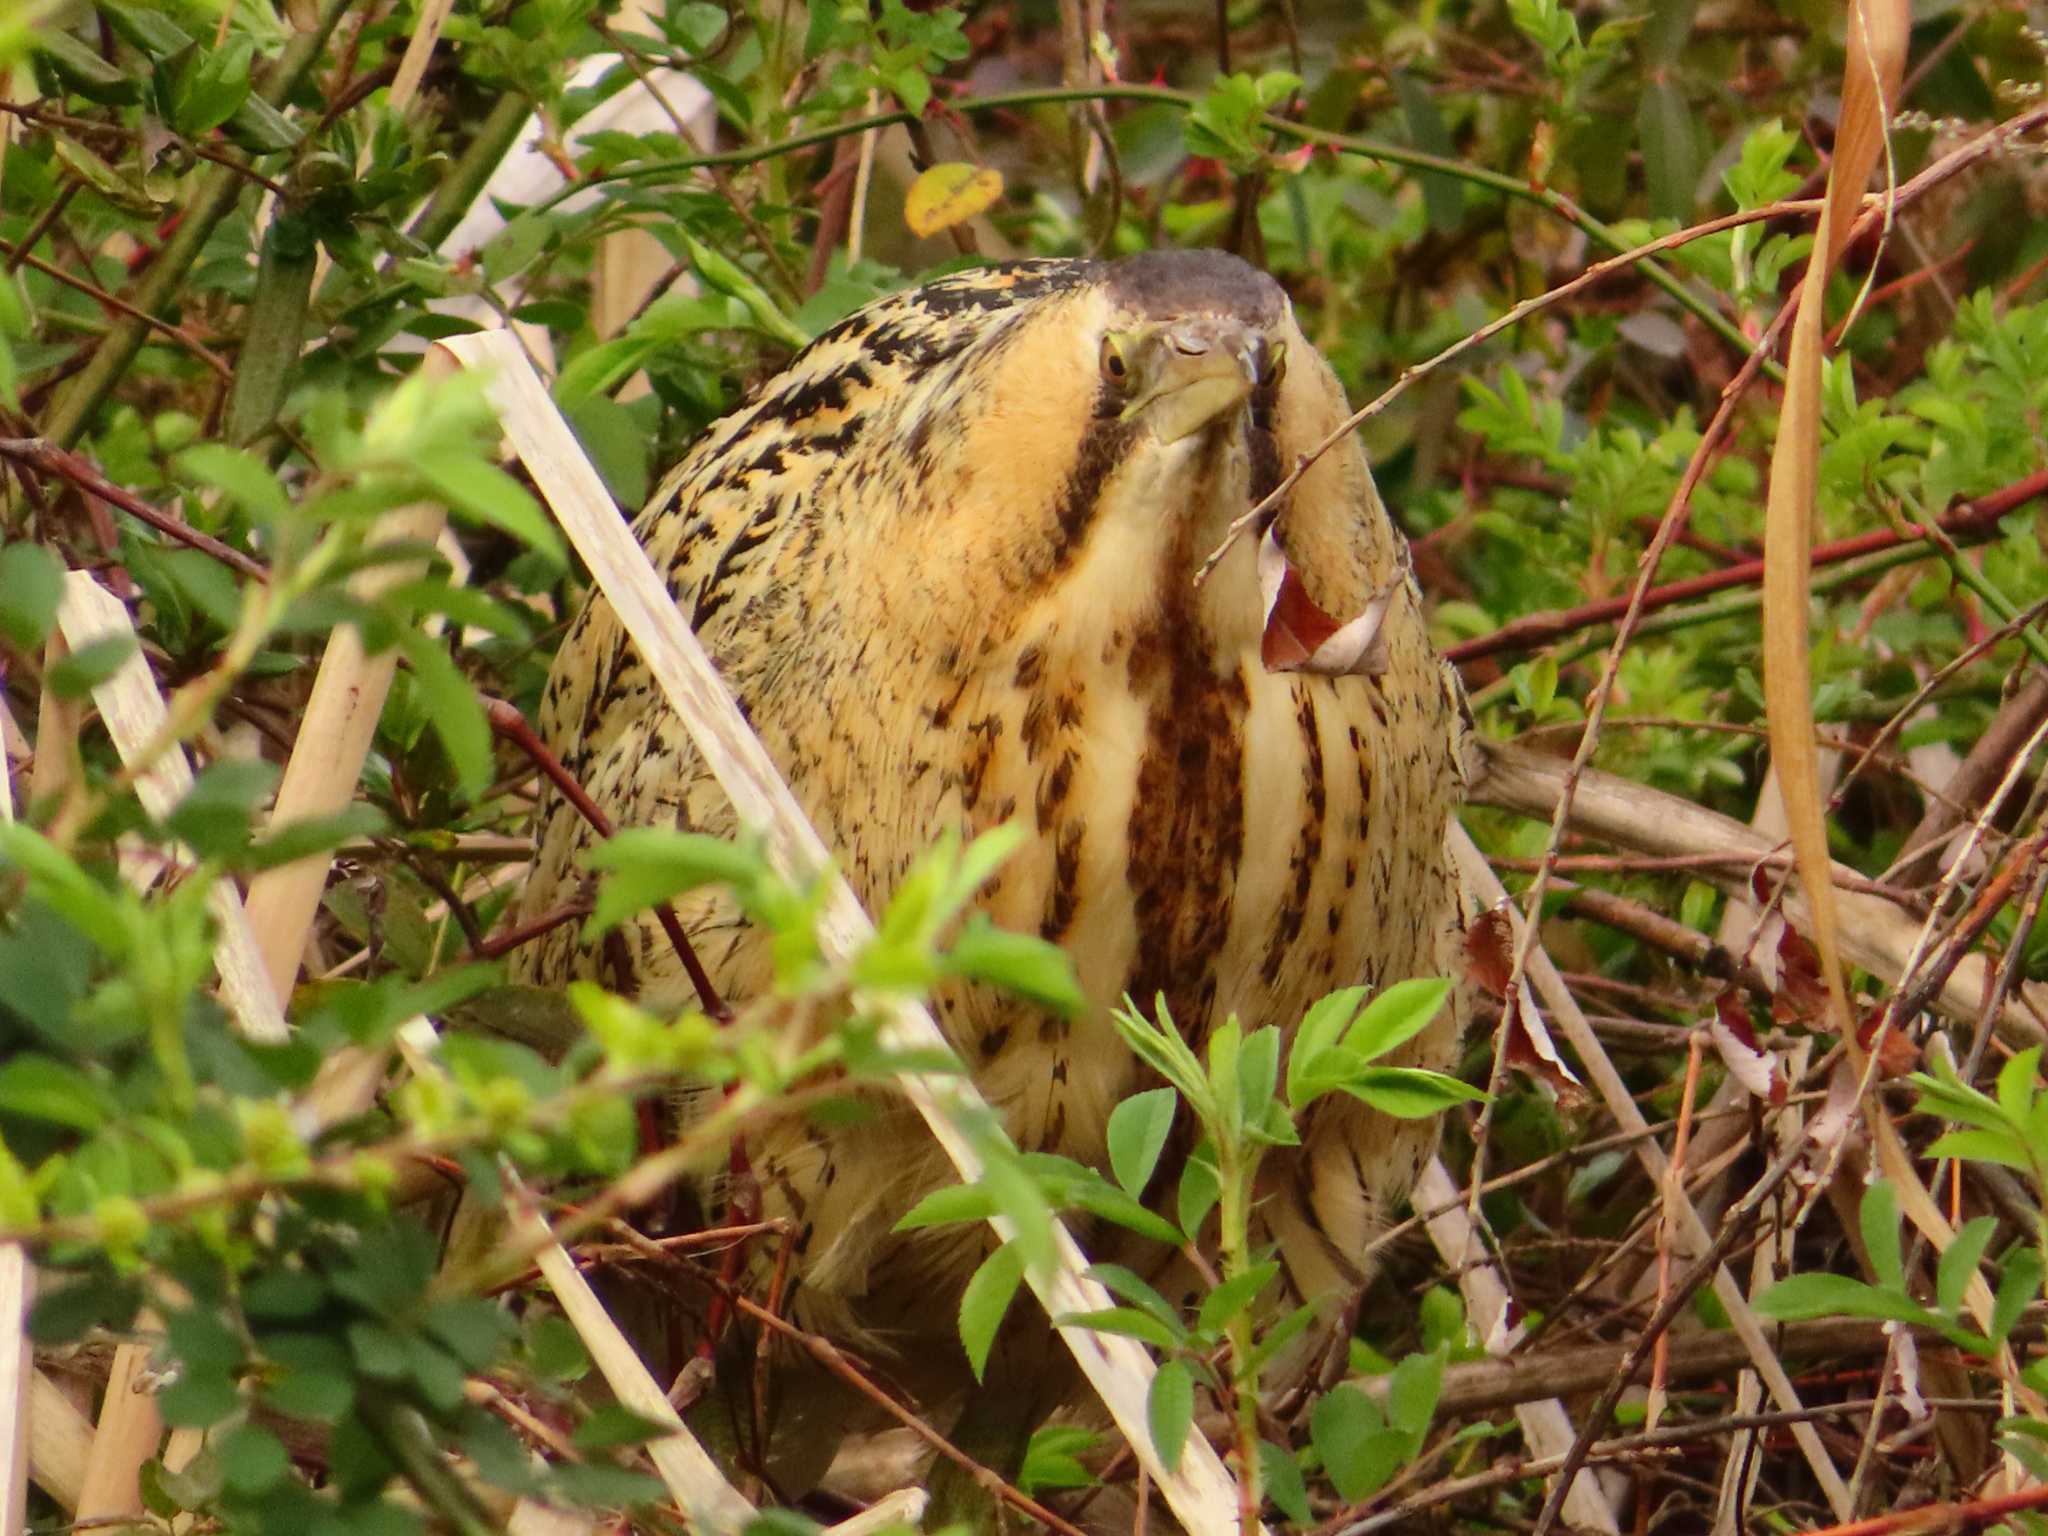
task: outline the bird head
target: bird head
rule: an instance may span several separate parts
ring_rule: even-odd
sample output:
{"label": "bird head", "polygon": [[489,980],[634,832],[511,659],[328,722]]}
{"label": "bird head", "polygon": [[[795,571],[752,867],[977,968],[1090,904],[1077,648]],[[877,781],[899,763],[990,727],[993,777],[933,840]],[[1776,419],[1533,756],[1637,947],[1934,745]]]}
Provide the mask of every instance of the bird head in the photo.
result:
{"label": "bird head", "polygon": [[[1259,648],[1263,614],[1252,541],[1242,541],[1198,593],[1192,577],[1234,518],[1269,491],[1347,412],[1339,381],[1299,329],[1284,291],[1270,276],[1221,251],[1156,251],[1112,261],[1033,261],[955,274],[857,313],[820,339],[752,410],[733,418],[730,474],[778,476],[797,497],[828,476],[857,490],[835,501],[860,508],[862,535],[845,546],[869,572],[851,582],[852,601],[913,602],[926,619],[916,638],[941,657],[979,650],[988,634],[1047,626],[1073,648],[1107,655],[1165,627],[1184,633],[1224,672]],[[1317,461],[1280,510],[1282,538],[1321,607],[1342,617],[1354,613],[1393,576],[1398,547],[1356,443],[1345,441]],[[788,422],[791,436],[763,452],[759,436],[774,422]]]}
{"label": "bird head", "polygon": [[1258,329],[1234,317],[1202,315],[1106,332],[1101,342],[1099,368],[1113,393],[1126,397],[1116,419],[1125,424],[1140,423],[1161,445],[1171,445],[1229,421],[1251,398],[1263,379],[1277,381],[1284,366],[1285,342],[1271,340]]}

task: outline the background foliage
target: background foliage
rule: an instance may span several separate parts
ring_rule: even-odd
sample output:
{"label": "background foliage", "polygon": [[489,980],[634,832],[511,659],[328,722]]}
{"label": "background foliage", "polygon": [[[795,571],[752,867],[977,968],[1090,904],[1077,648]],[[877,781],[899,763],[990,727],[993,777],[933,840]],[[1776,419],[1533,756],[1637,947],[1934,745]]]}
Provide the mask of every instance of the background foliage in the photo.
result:
{"label": "background foliage", "polygon": [[[622,506],[803,341],[867,298],[974,258],[1224,244],[1273,270],[1359,405],[1409,381],[1362,429],[1487,738],[1568,754],[1638,560],[1675,503],[1686,519],[1623,657],[1596,765],[1748,821],[1764,788],[1756,559],[1777,409],[1775,365],[1742,371],[1805,266],[1811,213],[1785,212],[1700,237],[1541,309],[1411,382],[1406,372],[1600,258],[1712,217],[1814,196],[1829,163],[1847,32],[1836,6],[1703,0],[1184,5],[659,4],[627,16],[578,0],[455,5],[412,93],[401,88],[406,43],[432,21],[411,0],[147,5],[104,0],[7,18],[0,197],[4,736],[19,823],[0,834],[0,1229],[31,1239],[47,1283],[32,1326],[50,1349],[134,1332],[164,1345],[163,1419],[214,1432],[200,1460],[143,1478],[152,1516],[197,1509],[234,1527],[400,1531],[422,1519],[487,1520],[434,1452],[452,1445],[490,1487],[612,1507],[661,1495],[624,1455],[641,1426],[580,1405],[581,1348],[549,1309],[489,1301],[484,1275],[435,1278],[443,1242],[405,1198],[418,1160],[494,1189],[506,1155],[530,1178],[601,1189],[636,1157],[628,1095],[685,1066],[774,1098],[833,1061],[782,1059],[764,1022],[653,1021],[594,990],[577,1001],[592,1041],[561,1058],[451,1033],[440,1066],[320,1138],[284,1107],[344,1045],[384,1048],[410,1016],[447,1013],[486,988],[531,803],[532,769],[486,722],[485,696],[530,710],[581,581],[536,501],[498,465],[487,409],[471,384],[421,371],[429,341],[509,317],[554,369],[555,394]],[[1837,859],[2020,981],[2048,976],[2040,902],[2038,609],[2048,345],[2039,17],[2011,3],[1933,0],[1916,8],[1890,154],[1901,199],[1830,283],[1828,324],[1857,319],[1827,367],[1812,625],[1823,743],[1857,755],[1828,825]],[[1861,1198],[1854,1138],[1823,1166],[1835,1200],[1804,1226],[1781,1315],[1897,1318],[1953,1342],[1935,1391],[1870,1328],[1810,1390],[1821,1407],[1904,1391],[1908,1403],[1825,1416],[1827,1444],[1872,1509],[1982,1491],[1985,1412],[2018,1377],[1994,1358],[2038,1292],[2042,1165],[2033,1057],[1913,1014],[1892,1021],[1928,1101],[1887,1100],[1923,1149],[1946,1120],[2006,1139],[1938,1143],[1970,1171],[1945,1185],[1970,1263],[1899,1249],[1895,1208]],[[1546,904],[1545,939],[1651,1117],[1741,1128],[1692,1179],[1703,1210],[1727,1209],[1762,1171],[1776,1119],[1829,1081],[1804,955],[1690,864],[1570,839]],[[1456,1371],[1484,1360],[1454,1283],[1413,1230],[1396,1237],[1352,1357],[1361,1382],[1263,1424],[1274,1519],[1519,1524],[1537,1516],[1540,1478],[1481,1473],[1520,1448],[1506,1397],[1459,1411]],[[1597,1100],[1536,1076],[1498,1076],[1480,1038],[1463,1071],[1494,1102],[1447,1115],[1449,1165],[1496,1180],[1480,1204],[1541,1362],[1637,1339],[1653,1298],[1659,1200]],[[239,1037],[210,991],[209,886],[323,847],[341,851],[282,1044]],[[1825,1504],[1780,1424],[1727,1424],[1726,1374],[1687,1377],[1660,1412],[1697,1433],[1619,1484],[1639,1529],[1707,1519],[1729,1454],[1758,1471],[1750,1518],[1825,1525]],[[403,659],[353,805],[318,825],[265,824],[321,643],[342,622]],[[148,812],[85,701],[137,653],[163,688],[200,776],[169,814]],[[375,519],[426,500],[458,520],[429,567],[369,595],[358,581]],[[805,950],[809,907],[752,861],[701,856],[789,935],[791,973],[820,998],[857,980]],[[930,890],[885,926],[881,968],[927,979],[954,963],[1057,989],[1020,956],[948,961]],[[65,570],[93,572],[134,614],[141,646],[49,646]],[[1743,1098],[1697,1030],[1712,1020],[1816,1064],[1780,1103]],[[1130,1474],[1110,1443],[1069,1427],[1040,1440],[1022,1481],[1037,1494]],[[1543,819],[1475,806],[1466,823],[1514,888],[1549,846]],[[588,114],[651,72],[706,137],[692,148],[668,120],[578,133]],[[556,174],[482,227],[463,223],[500,159],[528,145]],[[1998,1290],[2004,1333],[1958,1321],[1962,1282],[1981,1264]],[[1985,811],[1982,835],[1958,862],[1908,851]],[[552,1444],[493,1409],[477,1381],[565,1428]],[[1158,1324],[1196,1366],[1228,1330]],[[90,1408],[92,1351],[61,1360]],[[1697,464],[1704,427],[1726,404],[1729,431]],[[653,293],[624,285],[624,231]],[[1911,536],[1946,513],[1955,543]],[[1856,977],[1873,1007],[1894,978]]]}

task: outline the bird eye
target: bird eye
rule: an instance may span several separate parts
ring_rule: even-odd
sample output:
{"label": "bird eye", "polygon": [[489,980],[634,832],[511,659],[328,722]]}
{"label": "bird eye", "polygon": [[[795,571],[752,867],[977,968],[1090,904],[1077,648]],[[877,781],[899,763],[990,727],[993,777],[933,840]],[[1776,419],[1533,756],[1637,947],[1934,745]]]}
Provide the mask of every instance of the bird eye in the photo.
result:
{"label": "bird eye", "polygon": [[1103,337],[1100,354],[1100,370],[1105,380],[1120,388],[1128,387],[1131,380],[1131,370],[1128,354],[1128,338],[1117,334],[1108,334]]}

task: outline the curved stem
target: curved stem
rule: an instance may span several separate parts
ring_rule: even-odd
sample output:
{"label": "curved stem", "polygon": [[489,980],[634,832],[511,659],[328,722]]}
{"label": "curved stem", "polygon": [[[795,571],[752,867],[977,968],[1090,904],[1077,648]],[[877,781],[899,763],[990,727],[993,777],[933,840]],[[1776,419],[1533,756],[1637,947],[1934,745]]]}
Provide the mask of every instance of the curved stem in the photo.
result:
{"label": "curved stem", "polygon": [[[1297,142],[1321,146],[1416,171],[1441,174],[1544,209],[1616,254],[1630,249],[1630,242],[1557,190],[1459,160],[1370,137],[1320,129],[1265,113],[1260,126]],[[592,176],[560,189],[536,207],[543,212],[587,186],[605,182],[653,179],[691,170],[749,165],[880,128],[920,121],[919,115],[900,109],[806,131],[766,145],[643,163]],[[962,98],[946,104],[946,111],[971,114],[1090,101],[1129,100],[1191,111],[1202,102],[1198,94],[1161,86],[1108,83],[1086,87],[1045,88]],[[1645,260],[1644,274],[1745,356],[1752,345],[1733,321],[1665,268]]]}

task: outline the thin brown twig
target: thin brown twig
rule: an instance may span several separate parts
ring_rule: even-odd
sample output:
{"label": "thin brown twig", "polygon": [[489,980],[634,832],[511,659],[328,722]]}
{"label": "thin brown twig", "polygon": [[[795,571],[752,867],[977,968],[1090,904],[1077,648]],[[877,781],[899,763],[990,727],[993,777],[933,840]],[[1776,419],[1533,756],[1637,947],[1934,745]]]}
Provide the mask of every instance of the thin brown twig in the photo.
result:
{"label": "thin brown twig", "polygon": [[515,926],[490,934],[471,946],[472,955],[478,959],[493,959],[501,957],[567,922],[588,916],[593,906],[588,898],[577,898]]}
{"label": "thin brown twig", "polygon": [[1701,1284],[1713,1275],[1769,1198],[1807,1155],[1803,1140],[1779,1158],[1726,1215],[1706,1250],[1690,1265],[1646,1323],[1609,1384],[1584,1417],[1534,1527],[1535,1536],[1541,1536],[1556,1527],[1566,1494],[1584,1464],[1596,1437],[1606,1428],[1620,1399],[1652,1348]]}
{"label": "thin brown twig", "polygon": [[[615,829],[608,815],[597,805],[515,707],[500,699],[488,698],[483,701],[486,718],[494,732],[516,746],[530,758],[601,837],[610,837]],[[664,901],[655,906],[655,914],[686,970],[705,1014],[722,1024],[731,1022],[733,1014],[702,965],[670,902]]]}
{"label": "thin brown twig", "polygon": [[[1762,859],[1740,852],[1709,852],[1674,855],[1560,855],[1553,866],[1558,872],[1637,873],[1731,868],[1791,870],[1790,854],[1781,847]],[[1879,897],[1910,911],[1924,911],[1924,903],[1915,892],[1837,870],[1834,883],[1841,889]],[[1537,859],[1502,855],[1493,859],[1496,868],[1507,871],[1534,873],[1541,862]]]}
{"label": "thin brown twig", "polygon": [[2048,849],[2048,827],[2031,837],[1979,890],[1968,914],[1958,923],[1941,950],[1909,985],[1895,993],[1889,1010],[1894,1027],[1900,1027],[1928,1005],[1944,986],[1957,965],[1974,947],[2010,899],[2022,878],[2033,874]]}
{"label": "thin brown twig", "polygon": [[[646,1243],[652,1257],[720,1295],[734,1308],[803,1350],[832,1374],[874,1403],[944,1457],[955,1462],[1002,1501],[1063,1536],[1086,1536],[1082,1531],[1018,1489],[993,1470],[969,1456],[869,1376],[866,1371],[831,1340],[801,1328],[706,1272]],[[647,1241],[621,1223],[618,1229],[633,1247]]]}
{"label": "thin brown twig", "polygon": [[267,584],[270,571],[258,561],[115,485],[81,456],[42,438],[0,438],[0,457],[42,474],[64,479],[82,491],[115,506],[173,538],[203,552],[244,575]]}
{"label": "thin brown twig", "polygon": [[[129,142],[142,142],[141,131],[117,123],[79,117],[49,110],[36,104],[0,101],[0,110],[41,126],[107,134]],[[199,158],[237,172],[275,196],[284,197],[290,195],[286,187],[233,155],[181,136],[177,141],[186,151]],[[71,184],[74,188],[81,184],[74,179]]]}
{"label": "thin brown twig", "polygon": [[6,263],[6,272],[17,272],[27,256],[62,215],[84,184],[81,178],[72,176],[65,179],[48,205],[16,244]]}
{"label": "thin brown twig", "polygon": [[30,253],[25,245],[17,246],[0,239],[0,255],[5,255],[11,266],[25,265],[161,333],[185,348],[223,380],[232,378],[232,369],[226,361],[183,328],[153,315],[108,290]]}
{"label": "thin brown twig", "polygon": [[[1669,1296],[1676,1205],[1683,1200],[1695,1101],[1702,1058],[1702,1031],[1694,1030],[1688,1043],[1687,1066],[1680,1098],[1678,1122],[1665,1174],[1657,1233],[1657,1295],[1660,1306]],[[1658,1334],[1653,1350],[1646,1427],[1656,1429],[1667,1390],[1669,1331]],[[1650,1490],[1644,1489],[1644,1499],[1647,1503]]]}
{"label": "thin brown twig", "polygon": [[[1424,1490],[1394,1508],[1362,1516],[1355,1509],[1322,1526],[1316,1536],[1369,1536],[1372,1532],[1412,1523],[1428,1509],[1468,1495],[1555,1474],[1566,1458],[1553,1456],[1539,1459],[1507,1459],[1484,1472],[1446,1480]],[[1776,1410],[1726,1417],[1701,1424],[1677,1426],[1620,1438],[1594,1446],[1589,1459],[1610,1461],[1687,1444],[1706,1437],[1762,1429],[1781,1428],[1816,1419],[1868,1413],[1876,1406],[1876,1399],[1859,1399],[1837,1403],[1810,1406],[1797,1411]],[[1969,1399],[1929,1398],[1928,1405],[1946,1410],[1995,1414],[1999,1405]],[[1879,1536],[1848,1525],[1812,1533],[1808,1536]],[[1947,1532],[1951,1526],[1930,1522],[1927,1530]],[[1919,1525],[1907,1523],[1890,1530],[1919,1530]],[[1904,1513],[1911,1516],[1929,1512],[1925,1508]],[[1933,1507],[1946,1513],[1948,1506]]]}
{"label": "thin brown twig", "polygon": [[[1606,659],[1587,702],[1584,729],[1563,779],[1538,867],[1524,896],[1525,920],[1518,939],[1502,997],[1507,1016],[1513,1018],[1519,991],[1526,983],[1530,953],[1536,941],[1545,891],[1553,875],[1581,777],[1596,751],[1606,710],[1621,671],[1621,662],[1670,542],[1689,520],[1691,498],[1718,445],[1730,429],[1736,409],[1797,306],[1796,296],[1787,300],[1721,393],[1719,405],[1693,452],[1650,543],[1641,556]],[[1487,1099],[1474,1132],[1474,1179],[1485,1155],[1485,1133],[1505,1070],[1509,1030],[1499,1035]],[[1478,1220],[1477,1195],[1473,1196],[1473,1219]]]}

